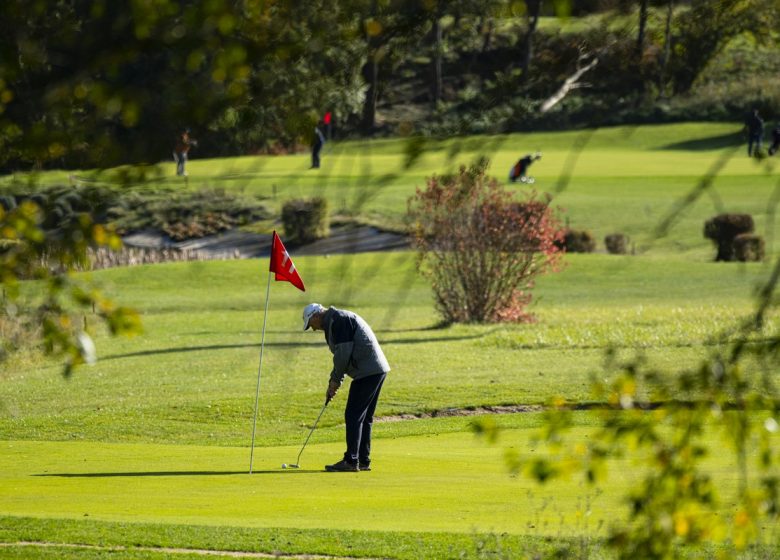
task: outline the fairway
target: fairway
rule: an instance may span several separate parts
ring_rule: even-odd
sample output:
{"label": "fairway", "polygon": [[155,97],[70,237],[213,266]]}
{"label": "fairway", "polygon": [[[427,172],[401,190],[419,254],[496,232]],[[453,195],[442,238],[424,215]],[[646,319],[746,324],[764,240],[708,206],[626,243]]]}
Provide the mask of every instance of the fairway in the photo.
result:
{"label": "fairway", "polygon": [[[777,181],[769,166],[745,158],[733,125],[691,124],[430,141],[421,156],[406,166],[404,140],[335,143],[324,154],[320,172],[306,171],[307,155],[190,161],[187,185],[168,175],[162,180],[182,188],[216,187],[257,194],[273,209],[294,196],[326,195],[332,212],[400,228],[408,199],[430,174],[448,172],[484,153],[492,156],[492,172],[502,178],[519,153],[541,148],[545,157],[533,167],[538,190],[552,192],[570,226],[591,230],[600,244],[597,254],[566,254],[562,270],[539,278],[534,289],[533,323],[441,326],[428,282],[418,272],[413,251],[292,257],[308,289],[304,294],[285,283],[271,283],[253,474],[247,471],[269,259],[160,264],[82,273],[78,276],[141,314],[144,332],[133,338],[111,338],[96,316],[88,312],[79,316],[97,342],[98,362],[63,380],[60,363],[32,354],[16,355],[0,371],[0,543],[34,542],[125,547],[121,557],[165,557],[131,549],[138,546],[382,558],[448,558],[488,556],[522,557],[558,547],[582,546],[599,558],[608,528],[628,515],[627,493],[641,481],[646,457],[629,455],[609,462],[607,479],[592,487],[577,476],[544,486],[510,472],[507,453],[532,457],[541,452],[532,441],[546,421],[541,411],[555,400],[576,406],[603,404],[591,389],[594,377],[608,382],[617,372],[606,366],[608,350],[622,360],[640,356],[669,379],[698,365],[719,343],[728,340],[754,310],[756,289],[770,276],[769,263],[713,263],[714,247],[702,236],[703,221],[721,210],[752,213],[774,256],[769,200]],[[373,328],[392,367],[377,408],[371,473],[324,473],[323,466],[339,459],[343,451],[345,389],[329,405],[301,459],[301,470],[281,469],[282,463],[293,463],[321,407],[332,359],[321,333],[301,332],[301,309],[311,301],[357,311]],[[721,515],[731,515],[738,477],[732,453],[712,453],[705,465],[717,482]],[[23,558],[32,550],[40,557],[101,557],[112,552],[0,546],[0,558]],[[601,421],[598,410],[576,410],[571,443],[588,441]],[[603,235],[619,231],[630,234],[635,255],[608,255],[603,248]],[[501,428],[495,444],[474,435],[474,421],[482,419]],[[676,203],[710,178],[710,191],[676,215]],[[473,416],[481,409],[506,406],[521,407],[522,413]],[[765,317],[764,336],[776,336],[779,322],[773,311]],[[762,371],[760,360],[746,360],[746,376]],[[722,433],[707,435],[712,450],[725,445]],[[658,234],[657,226],[670,215],[675,216],[666,235]],[[63,173],[42,174],[42,183],[63,181]],[[111,181],[84,170],[79,180]]]}
{"label": "fairway", "polygon": [[[191,160],[188,165],[189,178],[175,177],[171,162],[157,164],[161,177],[149,179],[149,184],[181,189],[215,188],[255,195],[278,214],[283,203],[291,198],[321,196],[328,199],[330,213],[402,230],[408,200],[430,175],[451,173],[483,156],[491,159],[489,174],[506,184],[509,168],[523,155],[540,149],[544,157],[530,168],[537,180],[532,189],[554,195],[553,204],[565,210],[563,216],[569,227],[591,231],[602,251],[604,236],[617,232],[629,235],[634,252],[659,256],[671,253],[706,263],[714,257],[713,244],[702,236],[704,221],[721,212],[743,212],[753,214],[757,232],[767,238],[767,251],[774,252],[771,197],[776,185],[777,158],[759,162],[745,155],[740,123],[686,123],[662,125],[628,126],[560,132],[521,133],[493,136],[425,140],[419,152],[410,149],[410,139],[385,139],[330,143],[324,152],[322,169],[310,170],[308,154]],[[43,184],[121,184],[119,173],[83,171],[74,173],[50,172],[35,178]],[[658,227],[672,217],[671,227],[660,234]],[[531,189],[518,183],[509,187],[519,193]],[[699,195],[693,200],[682,204],[694,191]]]}

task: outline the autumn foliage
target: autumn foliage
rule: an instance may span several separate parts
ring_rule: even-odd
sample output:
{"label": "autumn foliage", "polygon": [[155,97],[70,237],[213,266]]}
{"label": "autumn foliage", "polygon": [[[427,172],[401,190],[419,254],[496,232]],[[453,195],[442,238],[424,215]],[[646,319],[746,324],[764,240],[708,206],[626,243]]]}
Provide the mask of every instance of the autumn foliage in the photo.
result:
{"label": "autumn foliage", "polygon": [[562,253],[556,245],[564,232],[556,212],[550,205],[550,196],[538,197],[535,192],[526,193],[521,201],[516,200],[513,192],[504,189],[496,180],[485,175],[489,161],[482,160],[467,168],[462,166],[457,174],[428,177],[426,189],[418,188],[415,195],[408,201],[414,244],[419,253],[418,268],[431,279],[437,308],[446,323],[491,322],[521,322],[533,319],[527,310],[535,277],[540,274],[555,268]]}

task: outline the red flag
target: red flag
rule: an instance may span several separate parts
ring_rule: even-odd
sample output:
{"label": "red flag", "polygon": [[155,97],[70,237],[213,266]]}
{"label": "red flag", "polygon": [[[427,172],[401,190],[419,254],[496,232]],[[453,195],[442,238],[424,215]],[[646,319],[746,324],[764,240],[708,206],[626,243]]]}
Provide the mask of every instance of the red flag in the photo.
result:
{"label": "red flag", "polygon": [[304,285],[287,251],[277,233],[274,230],[271,252],[270,265],[269,272],[275,272],[275,281],[288,281],[300,290],[305,291]]}
{"label": "red flag", "polygon": [[323,119],[323,123],[327,125],[331,123],[331,112],[326,112]]}

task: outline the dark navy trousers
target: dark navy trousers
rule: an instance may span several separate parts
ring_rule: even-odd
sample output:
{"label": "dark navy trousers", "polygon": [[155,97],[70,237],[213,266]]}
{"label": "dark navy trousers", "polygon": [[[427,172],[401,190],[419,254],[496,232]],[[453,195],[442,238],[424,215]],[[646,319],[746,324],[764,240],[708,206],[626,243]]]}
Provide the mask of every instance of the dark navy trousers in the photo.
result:
{"label": "dark navy trousers", "polygon": [[345,412],[346,436],[347,450],[344,455],[344,460],[351,464],[359,463],[362,468],[370,465],[371,435],[374,414],[386,373],[375,375],[351,381]]}

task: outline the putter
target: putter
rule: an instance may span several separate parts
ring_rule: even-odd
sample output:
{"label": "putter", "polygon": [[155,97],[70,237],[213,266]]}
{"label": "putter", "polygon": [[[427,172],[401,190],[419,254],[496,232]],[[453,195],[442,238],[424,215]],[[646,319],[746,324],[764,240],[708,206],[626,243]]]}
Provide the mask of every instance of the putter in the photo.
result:
{"label": "putter", "polygon": [[327,406],[330,401],[330,398],[326,398],[325,404],[323,406],[301,449],[297,457],[295,464],[283,464],[281,468],[293,468],[298,469],[300,468],[299,464],[300,458],[311,436],[317,425]]}

